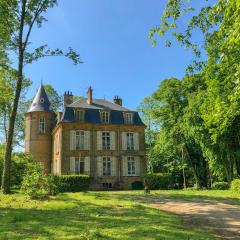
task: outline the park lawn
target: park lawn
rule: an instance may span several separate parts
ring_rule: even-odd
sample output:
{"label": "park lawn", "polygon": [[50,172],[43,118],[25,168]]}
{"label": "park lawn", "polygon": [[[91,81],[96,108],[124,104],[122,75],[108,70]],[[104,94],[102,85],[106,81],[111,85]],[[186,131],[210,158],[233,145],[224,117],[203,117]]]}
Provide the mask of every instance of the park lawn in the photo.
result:
{"label": "park lawn", "polygon": [[[196,190],[188,189],[184,190],[157,190],[151,191],[150,195],[138,195],[136,190],[135,193],[130,191],[125,193],[123,197],[126,199],[137,199],[138,201],[145,202],[151,202],[152,199],[160,198],[175,199],[190,201],[200,200],[217,201],[233,205],[240,205],[240,195],[239,193],[235,193],[229,190]],[[117,191],[116,194],[118,194]],[[121,194],[121,192],[118,193]]]}
{"label": "park lawn", "polygon": [[[15,194],[7,196],[0,194],[0,239],[15,239],[13,240],[22,239],[86,239],[117,239],[132,240],[137,239],[182,240],[211,240],[217,239],[210,233],[197,228],[186,226],[182,218],[173,214],[165,212],[155,208],[151,208],[145,200],[154,197],[169,196],[184,195],[204,195],[202,191],[152,191],[150,195],[145,196],[142,191],[120,191],[118,192],[97,192],[75,193],[65,193],[44,201],[30,200],[20,194]],[[233,198],[229,191],[216,191],[215,194],[220,197],[225,193],[225,198]],[[205,191],[205,197],[212,197],[212,191]]]}

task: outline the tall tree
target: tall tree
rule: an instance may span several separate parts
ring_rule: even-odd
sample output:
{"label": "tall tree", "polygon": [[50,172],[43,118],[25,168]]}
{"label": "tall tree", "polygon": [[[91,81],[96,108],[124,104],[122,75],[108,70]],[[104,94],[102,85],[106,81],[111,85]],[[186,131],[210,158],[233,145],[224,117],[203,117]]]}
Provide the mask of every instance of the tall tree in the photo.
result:
{"label": "tall tree", "polygon": [[[196,143],[200,146],[203,156],[207,159],[211,171],[223,180],[231,181],[234,176],[240,175],[240,169],[239,150],[240,146],[239,135],[240,100],[239,96],[240,82],[240,66],[239,62],[240,50],[240,2],[237,0],[218,0],[213,3],[205,0],[197,2],[203,7],[194,9],[192,1],[182,0],[168,0],[165,10],[161,18],[160,24],[153,28],[150,32],[149,38],[153,41],[153,46],[157,40],[156,36],[174,36],[181,45],[192,49],[195,54],[196,58],[189,68],[187,74],[193,76],[193,71],[201,73],[199,80],[202,81],[202,85],[193,95],[190,89],[186,88],[188,99],[188,106],[184,112],[184,120],[188,138],[193,138]],[[181,20],[182,16],[188,14],[190,20],[187,25]],[[202,38],[195,38],[196,31],[202,34]],[[166,45],[171,47],[172,41],[167,38]],[[201,58],[203,52],[206,53],[206,59]],[[198,85],[195,80],[193,85]]]}
{"label": "tall tree", "polygon": [[31,52],[27,51],[30,44],[30,38],[32,30],[34,26],[41,27],[46,18],[44,17],[44,13],[50,8],[56,6],[57,2],[56,0],[0,0],[0,41],[3,42],[6,47],[4,53],[8,55],[10,50],[16,55],[17,59],[16,63],[17,67],[16,88],[15,89],[13,102],[10,115],[7,139],[3,173],[2,180],[2,192],[6,194],[10,193],[10,179],[11,157],[15,123],[18,107],[20,95],[22,90],[23,76],[23,70],[24,66],[43,57],[50,56],[64,56],[70,58],[75,65],[81,63],[79,55],[70,48],[68,52],[64,53],[62,50],[58,49],[53,50],[49,49],[47,45],[42,45]]}

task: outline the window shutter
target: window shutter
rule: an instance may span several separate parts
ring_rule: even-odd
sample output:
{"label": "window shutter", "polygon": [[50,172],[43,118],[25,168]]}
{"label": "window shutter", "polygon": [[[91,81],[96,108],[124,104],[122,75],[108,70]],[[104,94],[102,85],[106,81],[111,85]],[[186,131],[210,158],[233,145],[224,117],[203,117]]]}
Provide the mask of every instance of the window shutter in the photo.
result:
{"label": "window shutter", "polygon": [[115,133],[116,132],[112,131],[110,133],[110,144],[111,144],[110,148],[111,150],[115,150],[116,148],[116,142]]}
{"label": "window shutter", "polygon": [[128,175],[127,172],[128,174],[127,163],[127,158],[128,157],[124,156],[122,158],[122,170],[123,176],[127,176]]}
{"label": "window shutter", "polygon": [[75,171],[75,157],[70,157],[70,173],[73,173],[74,175]]}
{"label": "window shutter", "polygon": [[102,150],[102,132],[101,131],[97,131],[97,150]]}
{"label": "window shutter", "polygon": [[76,132],[73,130],[71,130],[70,133],[70,150],[75,150],[76,148]]}
{"label": "window shutter", "polygon": [[97,157],[97,168],[98,176],[103,176],[103,164],[102,157]]}
{"label": "window shutter", "polygon": [[126,132],[122,132],[122,150],[126,150],[127,149],[126,136]]}
{"label": "window shutter", "polygon": [[90,150],[90,131],[84,131],[84,150]]}
{"label": "window shutter", "polygon": [[116,176],[116,157],[111,157],[111,176]]}
{"label": "window shutter", "polygon": [[136,174],[134,175],[139,176],[140,176],[140,158],[138,157],[134,157],[135,160]]}
{"label": "window shutter", "polygon": [[134,150],[139,150],[139,134],[138,133],[134,133]]}
{"label": "window shutter", "polygon": [[89,174],[90,174],[90,157],[88,156],[84,158],[84,173]]}

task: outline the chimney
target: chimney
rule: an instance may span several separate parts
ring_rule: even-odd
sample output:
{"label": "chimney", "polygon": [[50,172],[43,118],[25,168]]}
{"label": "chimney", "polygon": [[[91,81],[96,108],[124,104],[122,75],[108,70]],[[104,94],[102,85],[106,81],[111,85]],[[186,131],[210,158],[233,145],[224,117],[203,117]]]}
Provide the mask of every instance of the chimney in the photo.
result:
{"label": "chimney", "polygon": [[119,98],[119,96],[115,96],[113,102],[118,105],[122,106],[122,100],[123,99]]}
{"label": "chimney", "polygon": [[91,86],[89,86],[87,94],[87,102],[88,104],[92,104],[92,90]]}
{"label": "chimney", "polygon": [[64,93],[64,108],[72,103],[73,103],[73,96],[72,92],[66,91]]}

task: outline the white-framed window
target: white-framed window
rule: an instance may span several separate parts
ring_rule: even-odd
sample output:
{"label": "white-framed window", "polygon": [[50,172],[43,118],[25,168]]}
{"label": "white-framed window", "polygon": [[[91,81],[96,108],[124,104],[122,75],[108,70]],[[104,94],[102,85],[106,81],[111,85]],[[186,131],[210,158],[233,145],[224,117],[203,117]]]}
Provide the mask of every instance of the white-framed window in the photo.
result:
{"label": "white-framed window", "polygon": [[127,150],[134,150],[134,133],[130,132],[128,132],[127,131],[126,136]]}
{"label": "white-framed window", "polygon": [[85,163],[84,159],[86,158],[82,157],[75,157],[75,171],[73,171],[77,174],[84,174],[85,170]]}
{"label": "white-framed window", "polygon": [[83,121],[84,119],[84,111],[82,110],[76,109],[74,112],[74,116],[75,120],[79,121]]}
{"label": "white-framed window", "polygon": [[104,176],[111,176],[111,157],[103,157],[102,161],[103,167],[102,165],[103,173],[102,171],[103,175]]}
{"label": "white-framed window", "polygon": [[110,150],[111,148],[110,133],[111,132],[107,132],[105,131],[103,132],[102,133],[102,149],[105,150]]}
{"label": "white-framed window", "polygon": [[127,171],[128,175],[136,175],[136,165],[135,160],[133,156],[128,156],[127,161]]}
{"label": "white-framed window", "polygon": [[133,124],[133,114],[131,113],[126,113],[125,116],[125,123],[128,124]]}
{"label": "white-framed window", "polygon": [[45,118],[44,117],[40,117],[39,122],[39,132],[40,134],[44,134],[45,132]]}
{"label": "white-framed window", "polygon": [[78,149],[83,150],[84,148],[84,131],[78,130],[76,132],[76,136],[75,134],[76,138],[76,149]]}
{"label": "white-framed window", "polygon": [[101,119],[102,123],[109,123],[110,115],[110,113],[106,111],[102,111],[104,112],[101,112]]}
{"label": "white-framed window", "polygon": [[135,150],[135,151],[139,150],[139,133],[137,132],[122,132],[122,150]]}

